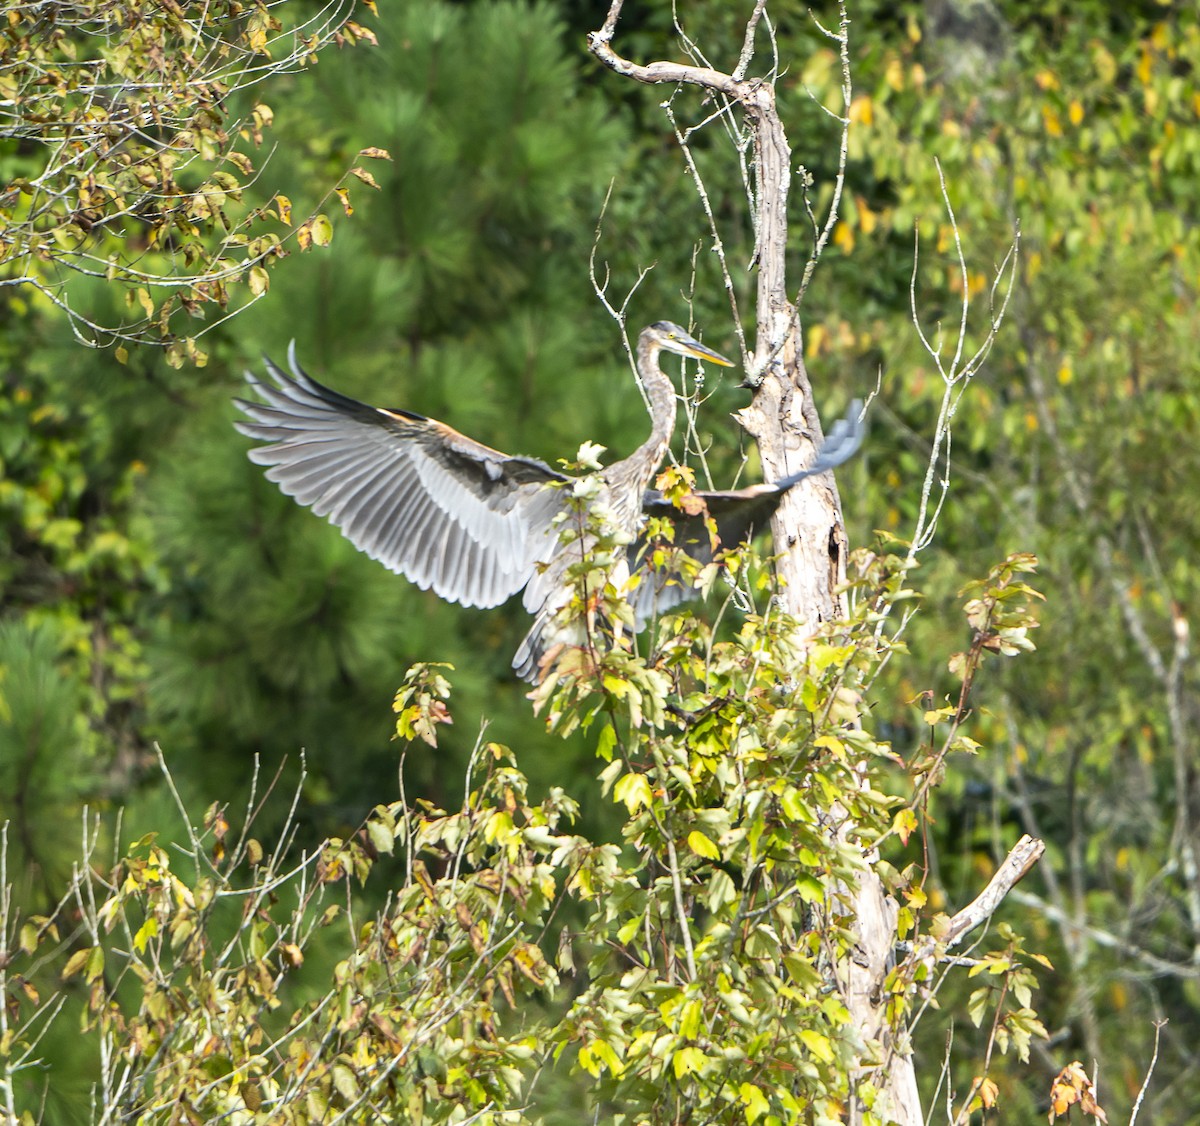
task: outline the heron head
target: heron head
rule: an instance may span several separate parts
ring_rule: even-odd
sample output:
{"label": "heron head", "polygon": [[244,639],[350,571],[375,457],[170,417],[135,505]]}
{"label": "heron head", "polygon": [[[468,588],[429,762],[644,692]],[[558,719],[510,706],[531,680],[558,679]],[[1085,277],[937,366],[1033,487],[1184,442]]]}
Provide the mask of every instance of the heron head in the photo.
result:
{"label": "heron head", "polygon": [[658,321],[644,331],[661,349],[685,356],[690,356],[724,366],[734,367],[733,362],[696,340],[688,331],[677,324],[667,321]]}

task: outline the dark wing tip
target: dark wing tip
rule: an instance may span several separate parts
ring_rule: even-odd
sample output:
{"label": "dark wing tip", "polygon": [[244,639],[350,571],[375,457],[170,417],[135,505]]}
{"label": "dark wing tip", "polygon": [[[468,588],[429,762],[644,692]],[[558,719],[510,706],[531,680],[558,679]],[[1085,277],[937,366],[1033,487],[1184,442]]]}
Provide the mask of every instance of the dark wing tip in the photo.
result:
{"label": "dark wing tip", "polygon": [[824,473],[842,464],[855,454],[862,445],[866,430],[862,399],[855,399],[850,404],[845,415],[833,424],[810,466],[774,483],[771,487],[776,493],[783,493],[804,479]]}
{"label": "dark wing tip", "polygon": [[845,415],[834,423],[826,437],[813,463],[806,471],[807,475],[813,475],[827,471],[845,462],[857,452],[861,446],[866,433],[865,418],[862,399],[854,399],[849,405]]}

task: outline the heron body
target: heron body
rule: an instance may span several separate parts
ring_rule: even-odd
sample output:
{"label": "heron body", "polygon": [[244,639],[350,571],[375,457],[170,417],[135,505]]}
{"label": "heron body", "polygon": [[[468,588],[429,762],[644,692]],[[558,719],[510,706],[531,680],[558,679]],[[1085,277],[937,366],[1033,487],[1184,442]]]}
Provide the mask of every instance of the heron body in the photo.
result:
{"label": "heron body", "polygon": [[[550,651],[574,638],[556,623],[575,592],[568,571],[594,548],[595,537],[585,532],[568,543],[560,542],[560,516],[570,508],[571,478],[536,459],[508,455],[472,440],[443,423],[412,412],[371,407],[321,385],[301,370],[289,348],[290,376],[266,359],[272,384],[245,375],[260,400],[234,400],[249,420],[235,423],[240,432],[263,443],[248,454],[284,492],[336,526],[359,549],[422,588],[467,606],[493,607],[520,590],[534,621],[512,664],[521,677],[536,682],[543,676]],[[658,361],[663,350],[732,367],[729,361],[671,322],[657,322],[640,333],[636,363],[650,404],[651,436],[628,457],[603,469],[591,503],[605,506],[612,526],[635,542],[647,514],[664,516],[680,524],[677,542],[691,554],[712,556],[712,545],[701,518],[688,517],[649,486],[669,447],[677,414],[674,387]],[[839,422],[812,467],[782,482],[726,493],[699,493],[714,515],[723,544],[734,547],[770,516],[782,495],[797,482],[849,458],[861,439],[861,427]],[[631,595],[639,628],[650,617],[687,597],[690,591],[658,573]],[[637,542],[633,543],[620,571],[641,565]]]}

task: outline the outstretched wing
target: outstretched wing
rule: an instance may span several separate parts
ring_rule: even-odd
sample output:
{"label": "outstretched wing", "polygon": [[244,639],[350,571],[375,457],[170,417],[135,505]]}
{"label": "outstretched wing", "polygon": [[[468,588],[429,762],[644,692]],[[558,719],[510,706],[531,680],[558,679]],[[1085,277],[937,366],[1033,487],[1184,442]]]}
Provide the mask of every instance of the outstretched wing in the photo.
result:
{"label": "outstretched wing", "polygon": [[336,526],[356,547],[420,587],[467,606],[493,607],[523,587],[557,542],[551,522],[561,506],[562,490],[550,486],[568,479],[536,459],[509,456],[476,442],[440,422],[414,413],[374,408],[335,392],[307,376],[297,365],[293,346],[289,348],[290,377],[266,359],[271,384],[246,374],[247,381],[263,401],[234,400],[249,420],[235,423],[241,433],[266,444],[248,454],[284,492]]}
{"label": "outstretched wing", "polygon": [[[714,550],[706,516],[715,522],[718,540],[717,549],[736,547],[766,526],[786,492],[804,479],[824,473],[848,460],[860,448],[865,432],[861,400],[852,401],[845,416],[834,423],[810,466],[777,482],[727,491],[697,491],[694,495],[704,502],[704,508],[696,514],[685,513],[656,490],[647,490],[642,501],[644,515],[668,519],[675,525],[674,545],[701,564],[712,561]],[[692,588],[679,572],[668,567],[656,570],[647,565],[644,558],[645,539],[640,539],[630,548],[630,568],[638,567],[640,580],[630,597],[639,627],[656,615],[664,613],[693,596]]]}

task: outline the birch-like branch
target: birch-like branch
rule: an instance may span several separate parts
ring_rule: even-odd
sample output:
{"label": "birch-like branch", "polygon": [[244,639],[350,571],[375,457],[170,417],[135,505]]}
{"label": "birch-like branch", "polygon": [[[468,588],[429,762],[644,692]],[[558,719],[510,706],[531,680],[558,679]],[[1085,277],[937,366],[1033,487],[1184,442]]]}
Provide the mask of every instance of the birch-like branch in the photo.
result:
{"label": "birch-like branch", "polygon": [[942,939],[947,948],[955,946],[969,933],[990,918],[1017,883],[1031,870],[1044,853],[1045,845],[1042,840],[1025,835],[1015,845],[979,896],[952,917]]}
{"label": "birch-like branch", "polygon": [[710,68],[664,61],[658,61],[647,64],[637,64],[619,55],[612,49],[611,42],[624,0],[613,0],[606,19],[600,30],[589,34],[588,39],[590,49],[597,59],[616,73],[646,84],[684,83],[719,91],[738,102],[746,102],[750,96],[753,84],[738,81],[729,74]]}
{"label": "birch-like branch", "polygon": [[926,935],[914,943],[908,958],[909,964],[914,966],[923,961],[945,960],[944,952],[959,944],[971,931],[989,920],[1015,886],[1033,867],[1045,851],[1045,843],[1039,839],[1025,834],[1011,850],[983,891],[968,905],[950,918],[937,937]]}

